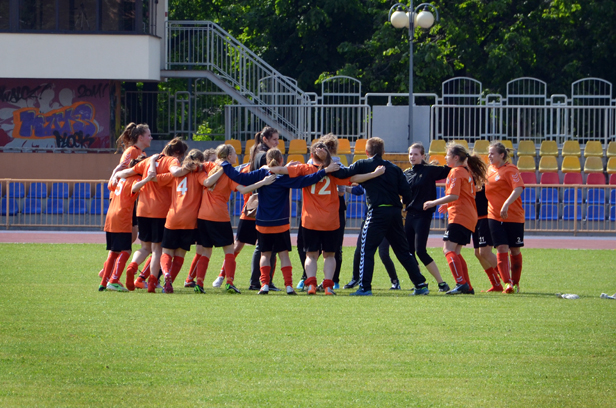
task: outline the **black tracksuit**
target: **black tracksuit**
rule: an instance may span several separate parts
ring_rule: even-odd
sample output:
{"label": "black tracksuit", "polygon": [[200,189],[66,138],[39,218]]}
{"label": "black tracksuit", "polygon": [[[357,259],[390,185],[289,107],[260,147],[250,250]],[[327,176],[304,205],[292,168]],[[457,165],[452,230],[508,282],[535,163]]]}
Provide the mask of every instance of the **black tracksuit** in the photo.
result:
{"label": "black tracksuit", "polygon": [[358,174],[370,173],[380,165],[385,166],[386,170],[382,176],[361,183],[366,192],[368,211],[361,233],[360,271],[361,287],[365,290],[371,290],[371,285],[374,266],[374,255],[383,238],[387,238],[396,256],[407,272],[411,280],[415,286],[424,284],[426,279],[420,272],[416,261],[409,251],[409,246],[403,228],[402,222],[400,196],[402,196],[405,204],[411,203],[411,191],[401,169],[390,162],[384,160],[378,155],[364,160],[359,160],[348,168],[332,173],[333,177],[346,178]]}

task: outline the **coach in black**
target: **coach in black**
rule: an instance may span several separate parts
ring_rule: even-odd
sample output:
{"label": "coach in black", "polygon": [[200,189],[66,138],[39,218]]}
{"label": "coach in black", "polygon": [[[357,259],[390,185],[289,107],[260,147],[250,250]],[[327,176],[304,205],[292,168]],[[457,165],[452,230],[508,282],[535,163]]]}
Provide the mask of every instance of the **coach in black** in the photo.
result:
{"label": "coach in black", "polygon": [[371,286],[374,264],[374,255],[384,236],[389,241],[396,256],[407,272],[415,287],[412,295],[427,295],[429,292],[425,277],[420,273],[417,262],[409,251],[409,246],[403,228],[401,211],[402,207],[399,196],[402,196],[404,203],[408,204],[411,200],[411,191],[402,170],[397,166],[388,161],[381,159],[384,152],[384,143],[382,139],[375,137],[368,140],[366,146],[367,159],[357,161],[348,168],[332,173],[334,177],[347,178],[357,174],[370,173],[382,164],[386,169],[384,174],[361,184],[366,192],[368,210],[363,228],[361,232],[360,265],[360,276],[361,284],[359,289],[350,295],[359,296],[365,296],[372,295]]}

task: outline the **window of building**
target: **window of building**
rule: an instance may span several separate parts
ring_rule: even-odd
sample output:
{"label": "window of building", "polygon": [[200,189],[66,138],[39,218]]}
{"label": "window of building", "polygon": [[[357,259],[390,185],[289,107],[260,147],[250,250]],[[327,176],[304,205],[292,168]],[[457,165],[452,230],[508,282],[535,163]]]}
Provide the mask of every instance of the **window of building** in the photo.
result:
{"label": "window of building", "polygon": [[102,0],[101,21],[101,27],[102,31],[135,31],[135,0]]}
{"label": "window of building", "polygon": [[0,30],[7,30],[10,28],[9,15],[9,0],[0,0]]}
{"label": "window of building", "polygon": [[23,30],[56,30],[56,1],[42,0],[20,0],[19,5],[19,28]]}
{"label": "window of building", "polygon": [[97,6],[98,0],[59,0],[58,24],[61,31],[97,31]]}

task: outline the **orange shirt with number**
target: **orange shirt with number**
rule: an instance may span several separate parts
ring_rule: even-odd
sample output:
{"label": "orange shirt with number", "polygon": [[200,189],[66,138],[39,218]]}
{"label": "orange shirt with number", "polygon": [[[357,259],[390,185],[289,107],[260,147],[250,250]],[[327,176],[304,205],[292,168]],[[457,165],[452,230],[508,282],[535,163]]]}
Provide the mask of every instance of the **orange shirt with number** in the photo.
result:
{"label": "orange shirt with number", "polygon": [[500,215],[501,208],[516,187],[524,187],[524,183],[518,169],[514,164],[506,163],[498,168],[492,165],[489,166],[487,176],[488,180],[485,187],[486,195],[488,202],[488,218],[503,222],[525,223],[525,215],[520,196],[509,206],[508,213],[508,217],[505,221]]}
{"label": "orange shirt with number", "polygon": [[[157,183],[147,183],[141,190],[137,208],[137,216],[151,218],[165,218],[171,204],[171,190],[168,186],[164,187]],[[180,167],[179,159],[167,156],[163,156],[156,161],[156,170],[157,174],[161,174],[168,173],[172,166]],[[133,167],[134,171],[141,175],[147,175],[150,167],[150,160],[144,160]]]}
{"label": "orange shirt with number", "polygon": [[173,230],[188,229],[197,229],[197,216],[200,208],[203,186],[199,181],[199,172],[192,172],[182,177],[175,177],[169,173],[164,174],[157,176],[158,181],[161,186],[170,186],[172,199],[166,218],[165,228]]}
{"label": "orange shirt with number", "polygon": [[457,195],[458,199],[447,204],[448,218],[448,222],[461,225],[471,231],[475,231],[478,218],[475,197],[475,186],[474,181],[469,171],[464,166],[459,166],[451,169],[446,180],[446,184],[445,195]]}
{"label": "orange shirt with number", "polygon": [[[235,191],[238,184],[234,182],[223,173],[213,188],[204,188],[201,201],[201,205],[198,216],[199,219],[217,222],[230,222],[230,218],[229,211],[227,206],[231,193]],[[202,183],[211,175],[217,171],[217,167],[215,163],[204,163],[204,172],[199,173],[199,181]]]}
{"label": "orange shirt with number", "polygon": [[133,185],[141,180],[141,176],[133,176],[126,179],[119,179],[117,185],[110,187],[110,193],[112,200],[109,207],[105,222],[104,231],[114,233],[132,233],[132,220],[134,204],[139,194],[137,193],[132,193],[132,189]]}

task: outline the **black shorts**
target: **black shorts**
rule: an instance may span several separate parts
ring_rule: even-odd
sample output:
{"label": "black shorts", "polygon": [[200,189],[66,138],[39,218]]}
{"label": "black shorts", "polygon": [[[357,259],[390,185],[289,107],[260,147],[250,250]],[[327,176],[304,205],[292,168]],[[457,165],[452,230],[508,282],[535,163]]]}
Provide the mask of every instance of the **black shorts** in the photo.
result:
{"label": "black shorts", "polygon": [[257,241],[256,221],[247,219],[240,219],[237,228],[237,241],[246,244],[255,245]]}
{"label": "black shorts", "polygon": [[138,236],[141,241],[146,242],[161,243],[163,240],[164,227],[166,220],[165,218],[159,218],[137,217],[138,223],[139,234]]}
{"label": "black shorts", "polygon": [[338,250],[339,232],[338,230],[328,231],[324,231],[314,230],[306,228],[302,228],[303,240],[303,248],[305,252],[315,252],[319,251],[328,252],[335,252]]}
{"label": "black shorts", "polygon": [[492,237],[490,231],[488,220],[487,218],[478,219],[475,231],[472,235],[473,245],[475,249],[488,246],[493,246],[493,242]]}
{"label": "black shorts", "polygon": [[220,222],[198,219],[198,228],[197,243],[206,248],[221,247],[233,245],[233,232],[230,221]]}
{"label": "black shorts", "polygon": [[489,219],[489,226],[494,246],[495,247],[502,245],[507,245],[511,248],[524,247],[524,223],[502,222],[493,219]]}
{"label": "black shorts", "polygon": [[465,245],[470,243],[472,231],[461,225],[456,223],[448,224],[447,229],[444,234],[443,241],[449,241],[461,245]]}
{"label": "black shorts", "polygon": [[120,233],[106,232],[106,236],[107,250],[115,252],[128,251],[132,251],[132,233]]}
{"label": "black shorts", "polygon": [[257,232],[259,248],[261,252],[274,252],[279,253],[285,251],[291,251],[292,249],[290,237],[290,231],[289,230],[280,233],[276,233],[270,234]]}
{"label": "black shorts", "polygon": [[136,226],[138,225],[137,208],[137,201],[135,201],[133,209],[132,224],[132,226]]}
{"label": "black shorts", "polygon": [[164,231],[162,245],[163,248],[174,250],[180,248],[186,251],[190,251],[191,245],[196,242],[196,229],[183,229],[173,230],[165,228]]}

